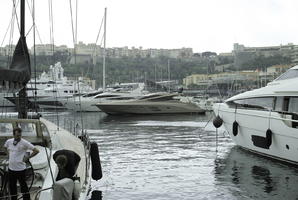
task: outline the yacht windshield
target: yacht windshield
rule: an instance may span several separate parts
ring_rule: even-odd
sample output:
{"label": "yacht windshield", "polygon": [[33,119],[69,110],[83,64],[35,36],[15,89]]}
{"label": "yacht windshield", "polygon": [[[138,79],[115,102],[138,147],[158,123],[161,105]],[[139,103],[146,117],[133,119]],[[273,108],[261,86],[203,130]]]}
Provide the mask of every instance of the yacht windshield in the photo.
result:
{"label": "yacht windshield", "polygon": [[284,80],[288,79],[297,78],[298,76],[298,69],[291,69],[289,70],[280,76],[276,79],[274,80]]}

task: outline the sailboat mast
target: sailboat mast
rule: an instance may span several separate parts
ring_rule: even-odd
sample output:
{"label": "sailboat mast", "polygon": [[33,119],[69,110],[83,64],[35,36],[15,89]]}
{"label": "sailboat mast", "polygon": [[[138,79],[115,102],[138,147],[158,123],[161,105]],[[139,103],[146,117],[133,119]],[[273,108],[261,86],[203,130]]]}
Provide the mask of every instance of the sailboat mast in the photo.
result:
{"label": "sailboat mast", "polygon": [[104,43],[103,58],[103,89],[104,91],[106,87],[105,76],[105,65],[106,49],[106,22],[107,12],[107,8],[105,8],[104,19]]}
{"label": "sailboat mast", "polygon": [[[19,96],[18,103],[17,108],[18,106],[18,118],[22,118],[25,119],[28,117],[27,114],[27,99],[26,86],[19,91]],[[25,37],[25,0],[21,0],[20,9],[20,37],[22,42],[22,46],[24,49],[26,44]]]}
{"label": "sailboat mast", "polygon": [[25,35],[25,0],[21,0],[20,11],[20,27],[21,25],[20,29],[20,33],[21,37],[24,37]]}

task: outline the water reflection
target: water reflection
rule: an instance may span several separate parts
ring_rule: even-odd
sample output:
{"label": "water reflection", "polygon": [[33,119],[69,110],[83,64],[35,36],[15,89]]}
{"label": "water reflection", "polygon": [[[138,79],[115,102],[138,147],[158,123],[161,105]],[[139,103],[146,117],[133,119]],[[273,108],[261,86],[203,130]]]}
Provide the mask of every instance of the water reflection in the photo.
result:
{"label": "water reflection", "polygon": [[276,190],[277,188],[273,187],[276,185],[276,182],[272,179],[270,170],[264,167],[257,166],[253,166],[252,169],[251,174],[252,172],[252,176],[255,180],[255,182],[259,182],[264,186],[263,190],[265,191],[263,192],[269,193]]}
{"label": "water reflection", "polygon": [[294,186],[298,181],[298,172],[296,167],[284,164],[277,161],[258,156],[259,155],[254,154],[235,146],[230,151],[225,157],[215,159],[215,180],[218,187],[223,187],[233,195],[246,199],[296,199],[298,196],[298,192]]}
{"label": "water reflection", "polygon": [[[183,199],[188,200],[229,200],[286,199],[296,199],[298,195],[296,188],[298,180],[298,170],[294,167],[282,164],[250,153],[234,146],[233,142],[223,133],[218,133],[218,148],[215,141],[216,135],[214,127],[205,127],[210,116],[191,115],[109,116],[103,113],[73,113],[69,112],[59,114],[60,123],[70,120],[74,123],[82,123],[93,141],[98,143],[103,171],[103,180],[92,182],[92,190],[100,189],[102,193],[99,197],[106,200],[117,200],[121,199],[138,200],[142,199],[155,200]],[[46,115],[54,121],[58,119],[52,115]]]}
{"label": "water reflection", "polygon": [[[194,118],[204,120],[206,119],[206,115],[198,114],[182,114],[176,115],[172,114],[168,114],[148,115],[111,115],[103,114],[103,116],[100,121],[101,122],[105,123],[116,122],[127,122],[146,121],[150,121],[150,120],[167,122],[170,121],[193,121]],[[211,117],[211,113],[207,113],[208,117],[210,115]]]}

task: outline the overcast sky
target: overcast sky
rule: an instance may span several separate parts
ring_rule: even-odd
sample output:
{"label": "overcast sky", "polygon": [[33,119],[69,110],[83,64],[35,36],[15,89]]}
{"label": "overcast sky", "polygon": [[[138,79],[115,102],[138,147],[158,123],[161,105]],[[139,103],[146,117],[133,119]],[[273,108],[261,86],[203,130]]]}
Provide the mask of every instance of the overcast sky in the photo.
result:
{"label": "overcast sky", "polygon": [[[188,47],[193,48],[194,52],[213,51],[218,53],[223,52],[230,52],[233,48],[233,43],[239,43],[248,46],[264,46],[277,45],[291,43],[298,44],[298,0],[78,0],[78,41],[82,41],[85,43],[95,43],[97,35],[104,12],[104,8],[107,7],[107,47],[120,47],[127,46],[130,48],[133,46],[147,48],[177,48]],[[69,0],[52,0],[53,4],[54,28],[54,39],[56,45],[65,44],[69,46],[73,46]],[[36,0],[36,23],[41,37],[42,43],[50,43],[49,25],[48,0]],[[0,0],[0,46],[2,42],[11,18],[12,8],[12,0]],[[28,46],[32,45],[32,30],[28,35]],[[27,15],[27,32],[32,23]],[[9,39],[9,35],[7,35],[4,41],[4,45],[8,43]],[[14,42],[18,38],[17,34],[14,35]],[[73,8],[76,0],[72,0]],[[27,0],[31,5],[31,0]],[[40,43],[39,38],[36,43]]]}

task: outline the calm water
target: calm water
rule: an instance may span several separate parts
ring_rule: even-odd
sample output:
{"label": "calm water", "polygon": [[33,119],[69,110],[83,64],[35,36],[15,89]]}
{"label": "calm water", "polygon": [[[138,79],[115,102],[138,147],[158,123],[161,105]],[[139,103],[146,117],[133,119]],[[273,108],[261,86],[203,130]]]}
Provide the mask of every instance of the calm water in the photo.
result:
{"label": "calm water", "polygon": [[[223,130],[218,130],[218,145],[216,145],[216,133],[211,122],[207,125],[210,115],[184,115],[150,116],[108,116],[102,113],[83,113],[83,127],[87,129],[91,139],[98,143],[104,176],[100,181],[92,183],[92,189],[102,191],[102,200],[164,200],[183,199],[187,200],[214,199],[224,199],[228,200],[239,199],[298,199],[297,185],[298,181],[298,171],[296,167],[290,166],[249,153],[235,146]],[[66,128],[74,124],[65,123],[69,120],[81,120],[79,113],[62,112],[59,116],[59,124]],[[57,123],[56,116],[49,114],[43,116]]]}

